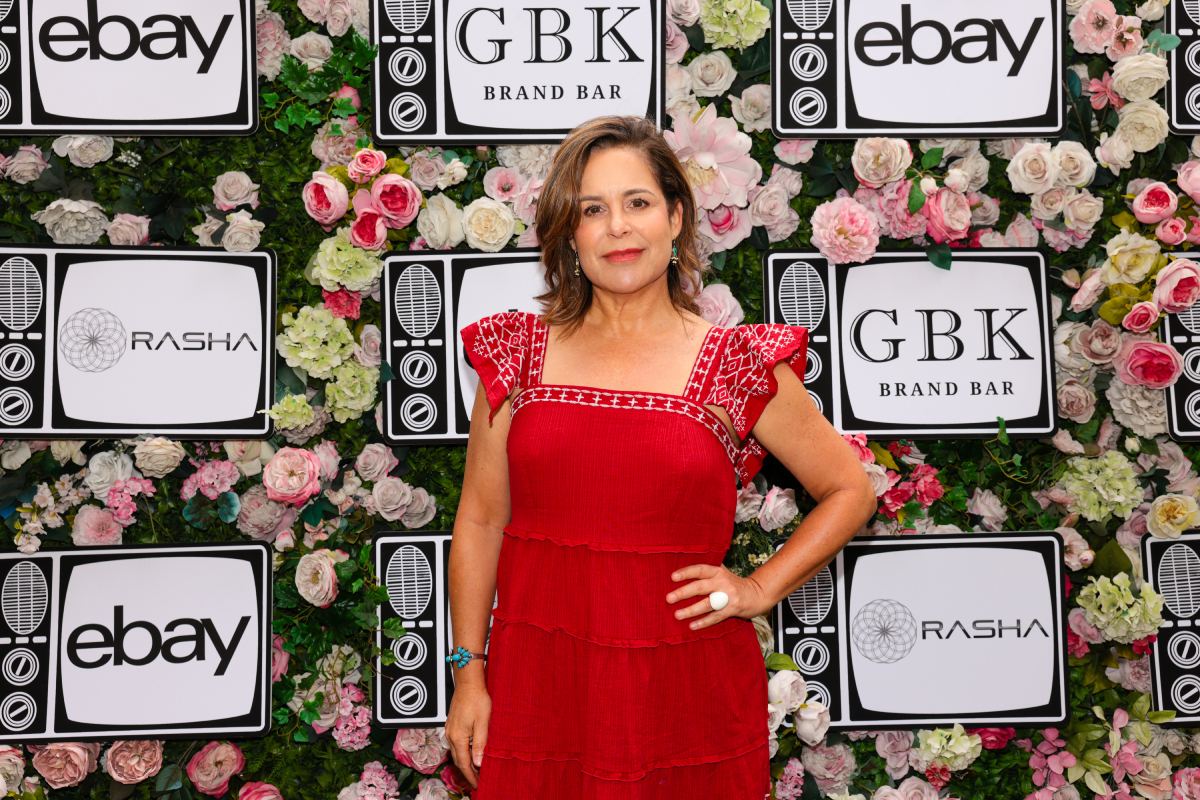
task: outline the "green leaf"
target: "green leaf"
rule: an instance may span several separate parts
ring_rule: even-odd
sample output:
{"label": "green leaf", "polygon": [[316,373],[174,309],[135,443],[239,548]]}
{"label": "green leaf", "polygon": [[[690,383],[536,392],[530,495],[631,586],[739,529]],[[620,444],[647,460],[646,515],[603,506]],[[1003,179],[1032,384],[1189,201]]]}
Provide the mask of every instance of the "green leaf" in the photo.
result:
{"label": "green leaf", "polygon": [[1107,542],[1096,554],[1092,567],[1093,571],[1098,575],[1112,577],[1123,572],[1129,573],[1132,569],[1132,563],[1116,540],[1112,539]]}
{"label": "green leaf", "polygon": [[385,636],[391,639],[399,639],[406,635],[406,631],[400,619],[396,618],[392,618],[385,621],[382,626],[382,630]]}
{"label": "green leaf", "polygon": [[769,247],[769,237],[766,228],[761,226],[757,226],[752,229],[750,234],[746,241],[760,251],[766,251]]}
{"label": "green leaf", "polygon": [[849,192],[853,194],[860,186],[858,179],[851,168],[840,166],[835,171],[835,175],[839,183]]}
{"label": "green leaf", "polygon": [[1084,780],[1087,787],[1092,791],[1098,794],[1109,795],[1111,793],[1099,773],[1094,769],[1089,769],[1084,776]]}
{"label": "green leaf", "polygon": [[721,251],[712,254],[710,258],[710,265],[714,271],[721,272],[725,265],[727,259],[727,255],[726,251]]}
{"label": "green leaf", "polygon": [[261,99],[268,108],[274,108],[279,100],[279,94],[266,92],[260,95]]}
{"label": "green leaf", "polygon": [[459,157],[456,151],[447,149],[443,151],[442,156],[443,161],[447,164],[451,163],[455,159]]}
{"label": "green leaf", "polygon": [[944,270],[950,270],[952,263],[952,252],[948,244],[944,243],[940,243],[931,246],[926,249],[927,258],[937,267]]}
{"label": "green leaf", "polygon": [[1006,428],[1006,421],[1001,417],[997,417],[998,429],[997,437],[1000,442],[1006,445],[1010,443]]}
{"label": "green leaf", "polygon": [[1066,77],[1066,82],[1069,95],[1072,101],[1076,101],[1081,97],[1082,91],[1081,81],[1079,75],[1073,70],[1067,70]]}
{"label": "green leaf", "polygon": [[939,166],[943,157],[944,148],[938,147],[926,152],[923,156],[921,162],[922,168],[928,170]]}
{"label": "green leaf", "polygon": [[290,130],[290,126],[288,122],[281,118],[275,120],[273,124],[276,129],[286,134]]}
{"label": "green leaf", "polygon": [[824,197],[835,194],[839,186],[839,181],[835,174],[829,174],[820,176],[811,181],[806,192],[807,195],[813,197]]}
{"label": "green leaf", "polygon": [[1181,43],[1181,38],[1175,35],[1163,33],[1155,42],[1157,48],[1165,52],[1168,52],[1178,47]]}
{"label": "green leaf", "polygon": [[808,172],[811,178],[827,175],[831,175],[835,172],[833,165],[822,152],[814,152],[808,163]]}
{"label": "green leaf", "polygon": [[748,79],[766,72],[770,67],[770,37],[764,36],[754,44],[744,50],[738,62],[738,74],[740,78]]}
{"label": "green leaf", "polygon": [[1133,704],[1129,711],[1130,715],[1137,719],[1145,719],[1150,709],[1151,699],[1149,694],[1139,694],[1137,699]]}
{"label": "green leaf", "polygon": [[173,764],[168,768],[161,770],[158,774],[155,781],[155,790],[159,792],[169,792],[182,787],[182,770],[179,764]]}
{"label": "green leaf", "polygon": [[295,58],[290,56],[285,56],[278,77],[285,85],[294,90],[307,80],[309,75],[308,67]]}
{"label": "green leaf", "polygon": [[926,196],[920,186],[920,180],[914,179],[911,185],[908,206],[910,214],[915,214],[919,212],[926,202]]}
{"label": "green leaf", "polygon": [[798,671],[798,667],[792,658],[786,654],[780,653],[772,653],[765,658],[765,664],[767,669],[773,671],[779,671],[783,670]]}
{"label": "green leaf", "polygon": [[693,25],[681,28],[687,38],[690,48],[697,52],[702,52],[706,49],[704,34],[701,27],[698,23]]}
{"label": "green leaf", "polygon": [[1147,716],[1148,721],[1157,724],[1173,721],[1176,715],[1175,710],[1167,710],[1165,711],[1157,711],[1149,712]]}
{"label": "green leaf", "polygon": [[395,379],[395,375],[390,365],[386,359],[381,359],[379,367],[380,375],[379,379],[382,384]]}

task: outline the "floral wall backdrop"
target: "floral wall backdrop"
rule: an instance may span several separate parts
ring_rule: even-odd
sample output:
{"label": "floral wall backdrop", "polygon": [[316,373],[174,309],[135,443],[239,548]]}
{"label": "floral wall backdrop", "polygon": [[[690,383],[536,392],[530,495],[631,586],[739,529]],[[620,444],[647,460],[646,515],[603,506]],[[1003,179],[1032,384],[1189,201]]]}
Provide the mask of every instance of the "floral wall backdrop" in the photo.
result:
{"label": "floral wall backdrop", "polygon": [[[1163,316],[1187,309],[1200,297],[1200,267],[1187,253],[1200,239],[1200,141],[1167,134],[1165,55],[1179,40],[1161,32],[1162,0],[1069,0],[1066,86],[1071,126],[1060,140],[778,140],[770,134],[769,0],[668,0],[668,139],[686,166],[700,205],[701,250],[709,267],[698,298],[708,320],[723,326],[762,321],[760,256],[771,247],[817,247],[834,262],[862,262],[881,246],[923,248],[936,265],[952,269],[956,247],[1041,246],[1051,260],[1060,431],[1052,440],[874,441],[848,433],[881,501],[869,534],[1056,529],[1067,543],[1072,718],[1065,728],[828,732],[828,712],[810,698],[791,658],[773,652],[768,620],[756,620],[770,681],[771,768],[774,798],[857,797],[879,800],[1132,798],[1200,800],[1200,735],[1150,711],[1148,651],[1154,646],[1163,601],[1139,579],[1139,537],[1172,537],[1200,523],[1198,452],[1166,438],[1164,391],[1183,371],[1178,354],[1155,339]],[[370,567],[369,536],[376,523],[400,529],[451,529],[463,470],[464,447],[389,448],[378,435],[378,399],[392,369],[380,358],[379,260],[386,250],[463,248],[490,252],[538,243],[533,216],[554,148],[541,146],[386,148],[371,142],[367,0],[257,0],[262,126],[245,139],[113,139],[98,135],[0,141],[0,241],[130,245],[191,244],[240,251],[268,245],[280,255],[276,437],[268,442],[175,442],[160,437],[110,441],[5,441],[0,444],[0,507],[10,547],[28,553],[64,545],[263,540],[275,546],[274,728],[265,740],[0,745],[0,794],[97,798],[231,796],[242,800],[460,797],[470,789],[449,761],[441,729],[372,730],[368,699],[376,607],[385,595]],[[730,569],[751,572],[813,507],[812,499],[760,480],[741,489]],[[220,385],[196,385],[186,391],[221,392]]]}

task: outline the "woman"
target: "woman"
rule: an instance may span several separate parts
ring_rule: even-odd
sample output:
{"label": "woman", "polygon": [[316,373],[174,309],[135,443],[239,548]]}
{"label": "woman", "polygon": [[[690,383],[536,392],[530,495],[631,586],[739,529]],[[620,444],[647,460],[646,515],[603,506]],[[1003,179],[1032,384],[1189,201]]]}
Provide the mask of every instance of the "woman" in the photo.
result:
{"label": "woman", "polygon": [[[695,249],[696,209],[687,177],[666,141],[647,119],[601,118],[578,127],[561,145],[539,199],[537,222],[549,290],[540,298],[546,313],[498,313],[462,330],[467,353],[480,377],[449,567],[452,623],[460,660],[446,731],[455,762],[476,790],[474,800],[762,799],[769,790],[766,674],[751,618],[766,613],[825,566],[875,512],[875,493],[855,454],[820,414],[802,385],[808,331],[778,324],[715,328],[700,318],[690,287],[699,285],[702,268]],[[738,477],[746,485],[760,465],[767,447],[820,502],[785,545],[747,578],[721,566],[732,536]],[[485,662],[483,655],[490,614],[495,618]]]}

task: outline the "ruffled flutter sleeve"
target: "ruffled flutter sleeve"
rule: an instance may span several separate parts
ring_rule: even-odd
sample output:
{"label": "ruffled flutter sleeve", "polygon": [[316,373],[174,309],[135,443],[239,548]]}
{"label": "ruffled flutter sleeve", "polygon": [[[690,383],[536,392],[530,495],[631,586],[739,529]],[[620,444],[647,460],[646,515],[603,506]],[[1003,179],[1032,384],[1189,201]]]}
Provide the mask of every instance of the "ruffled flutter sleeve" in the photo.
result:
{"label": "ruffled flutter sleeve", "polygon": [[465,354],[484,386],[489,406],[489,421],[493,418],[496,410],[516,388],[521,387],[527,368],[533,323],[537,317],[527,312],[504,312],[491,315],[463,328],[461,332]]}
{"label": "ruffled flutter sleeve", "polygon": [[747,485],[760,468],[766,452],[750,433],[768,404],[778,391],[778,383],[773,370],[780,361],[787,363],[802,382],[806,371],[808,330],[803,327],[780,324],[751,324],[734,327],[727,344],[713,401],[727,410],[739,438],[743,443],[737,467],[742,484]]}

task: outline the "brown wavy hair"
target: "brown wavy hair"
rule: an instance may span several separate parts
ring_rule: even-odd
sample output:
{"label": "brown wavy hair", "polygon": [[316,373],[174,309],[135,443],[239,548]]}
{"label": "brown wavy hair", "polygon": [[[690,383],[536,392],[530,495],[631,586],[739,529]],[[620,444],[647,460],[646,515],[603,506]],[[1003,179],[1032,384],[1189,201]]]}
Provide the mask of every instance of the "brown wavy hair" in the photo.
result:
{"label": "brown wavy hair", "polygon": [[679,265],[668,265],[668,286],[671,301],[676,310],[699,314],[699,307],[688,289],[688,282],[698,291],[706,268],[698,254],[696,244],[696,204],[686,173],[674,152],[654,123],[647,118],[608,116],[594,119],[578,126],[564,140],[556,154],[538,201],[536,223],[548,290],[535,298],[543,304],[543,320],[549,325],[565,325],[567,335],[577,329],[591,304],[594,289],[585,274],[575,275],[575,253],[569,242],[580,222],[582,214],[578,201],[583,174],[593,152],[624,146],[640,153],[657,180],[671,210],[680,207],[683,225],[676,241]]}

